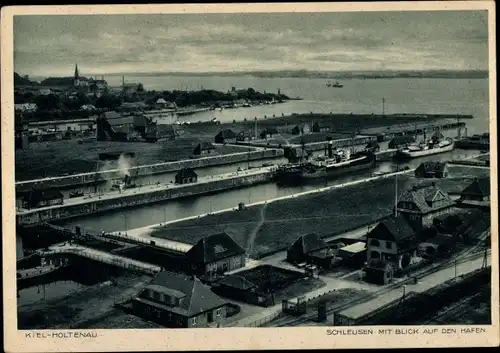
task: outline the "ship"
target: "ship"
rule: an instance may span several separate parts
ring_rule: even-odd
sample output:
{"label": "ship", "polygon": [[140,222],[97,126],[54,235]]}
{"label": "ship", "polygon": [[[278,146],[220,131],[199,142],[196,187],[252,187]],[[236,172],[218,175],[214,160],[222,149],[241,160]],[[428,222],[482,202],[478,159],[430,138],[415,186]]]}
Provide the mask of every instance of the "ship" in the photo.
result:
{"label": "ship", "polygon": [[489,151],[490,147],[490,138],[489,133],[485,133],[481,134],[476,134],[472,136],[461,139],[455,142],[455,147],[462,149],[475,149]]}
{"label": "ship", "polygon": [[326,86],[329,87],[337,88],[341,88],[344,86],[339,82],[337,81],[333,83],[332,82],[328,82]]}
{"label": "ship", "polygon": [[429,141],[427,141],[424,134],[424,139],[421,143],[417,143],[409,145],[397,151],[395,157],[398,159],[409,159],[433,155],[452,151],[455,143],[453,139],[449,138],[443,138],[440,133],[436,133]]}
{"label": "ship", "polygon": [[319,156],[310,160],[287,164],[278,167],[275,173],[276,182],[280,185],[298,185],[316,181],[325,181],[346,174],[363,171],[375,168],[376,158],[373,151],[366,150],[352,153],[348,150],[337,149],[333,150],[333,142],[329,140],[327,154],[324,156]]}

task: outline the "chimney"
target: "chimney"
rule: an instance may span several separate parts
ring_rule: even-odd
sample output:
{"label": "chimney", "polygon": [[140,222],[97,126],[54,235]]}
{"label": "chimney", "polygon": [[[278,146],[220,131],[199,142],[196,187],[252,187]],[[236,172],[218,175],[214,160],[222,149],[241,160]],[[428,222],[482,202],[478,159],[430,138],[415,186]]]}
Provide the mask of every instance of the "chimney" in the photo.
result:
{"label": "chimney", "polygon": [[125,79],[123,75],[122,77],[122,87],[124,87],[125,83]]}
{"label": "chimney", "polygon": [[333,141],[330,140],[328,143],[328,157],[331,158],[333,157]]}

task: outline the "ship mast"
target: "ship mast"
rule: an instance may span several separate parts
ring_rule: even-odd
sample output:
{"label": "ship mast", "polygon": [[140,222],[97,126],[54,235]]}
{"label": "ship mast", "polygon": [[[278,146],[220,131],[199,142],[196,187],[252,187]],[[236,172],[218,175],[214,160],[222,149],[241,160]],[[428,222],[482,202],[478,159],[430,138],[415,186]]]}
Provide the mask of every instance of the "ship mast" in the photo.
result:
{"label": "ship mast", "polygon": [[[397,217],[398,215],[397,204],[398,206],[398,174],[396,174],[395,177],[395,199],[394,212],[394,216]],[[398,166],[397,171],[398,173],[399,168]]]}

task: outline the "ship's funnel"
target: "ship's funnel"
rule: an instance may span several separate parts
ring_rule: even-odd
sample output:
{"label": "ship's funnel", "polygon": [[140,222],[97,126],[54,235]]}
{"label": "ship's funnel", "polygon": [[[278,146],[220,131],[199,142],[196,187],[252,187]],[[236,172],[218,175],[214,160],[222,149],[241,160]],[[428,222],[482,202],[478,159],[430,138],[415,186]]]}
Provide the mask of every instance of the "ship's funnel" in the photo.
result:
{"label": "ship's funnel", "polygon": [[329,141],[328,146],[328,157],[331,158],[333,157],[333,142],[331,141]]}

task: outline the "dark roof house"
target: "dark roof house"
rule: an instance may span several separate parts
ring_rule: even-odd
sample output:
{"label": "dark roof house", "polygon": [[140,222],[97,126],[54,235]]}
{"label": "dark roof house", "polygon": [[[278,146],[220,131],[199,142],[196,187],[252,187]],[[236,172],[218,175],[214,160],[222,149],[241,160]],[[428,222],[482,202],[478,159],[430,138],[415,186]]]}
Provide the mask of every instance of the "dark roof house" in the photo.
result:
{"label": "dark roof house", "polygon": [[207,141],[203,141],[197,145],[193,151],[194,156],[195,155],[199,155],[207,153],[211,153],[214,149],[215,151],[215,146],[211,143]]}
{"label": "dark roof house", "polygon": [[433,161],[427,161],[420,164],[415,171],[415,176],[422,178],[442,178],[447,176],[447,164],[443,162]]}
{"label": "dark roof house", "polygon": [[305,235],[300,236],[287,250],[287,260],[290,262],[302,262],[307,260],[309,256],[328,248],[328,244],[315,233],[310,233]]}
{"label": "dark roof house", "polygon": [[[374,228],[367,234],[367,239],[372,239],[392,241],[398,244],[398,249],[403,250],[414,246],[415,236],[416,235],[413,229],[406,221],[403,217],[399,216],[400,217],[391,217],[386,219],[382,221]],[[369,240],[367,244],[370,244]]]}
{"label": "dark roof house", "polygon": [[462,191],[461,195],[462,199],[483,199],[490,196],[490,177],[480,177],[482,178],[477,178],[468,186]]}
{"label": "dark roof house", "polygon": [[228,233],[221,233],[213,234],[200,239],[186,254],[186,259],[192,264],[210,264],[234,256],[244,255],[247,252],[227,234]]}
{"label": "dark roof house", "polygon": [[178,184],[184,184],[194,182],[196,182],[198,177],[196,173],[193,169],[189,168],[182,168],[175,176],[175,182]]}
{"label": "dark roof house", "polygon": [[224,143],[224,140],[229,139],[235,139],[236,137],[236,133],[235,133],[230,129],[224,129],[217,134],[214,139],[215,143]]}

